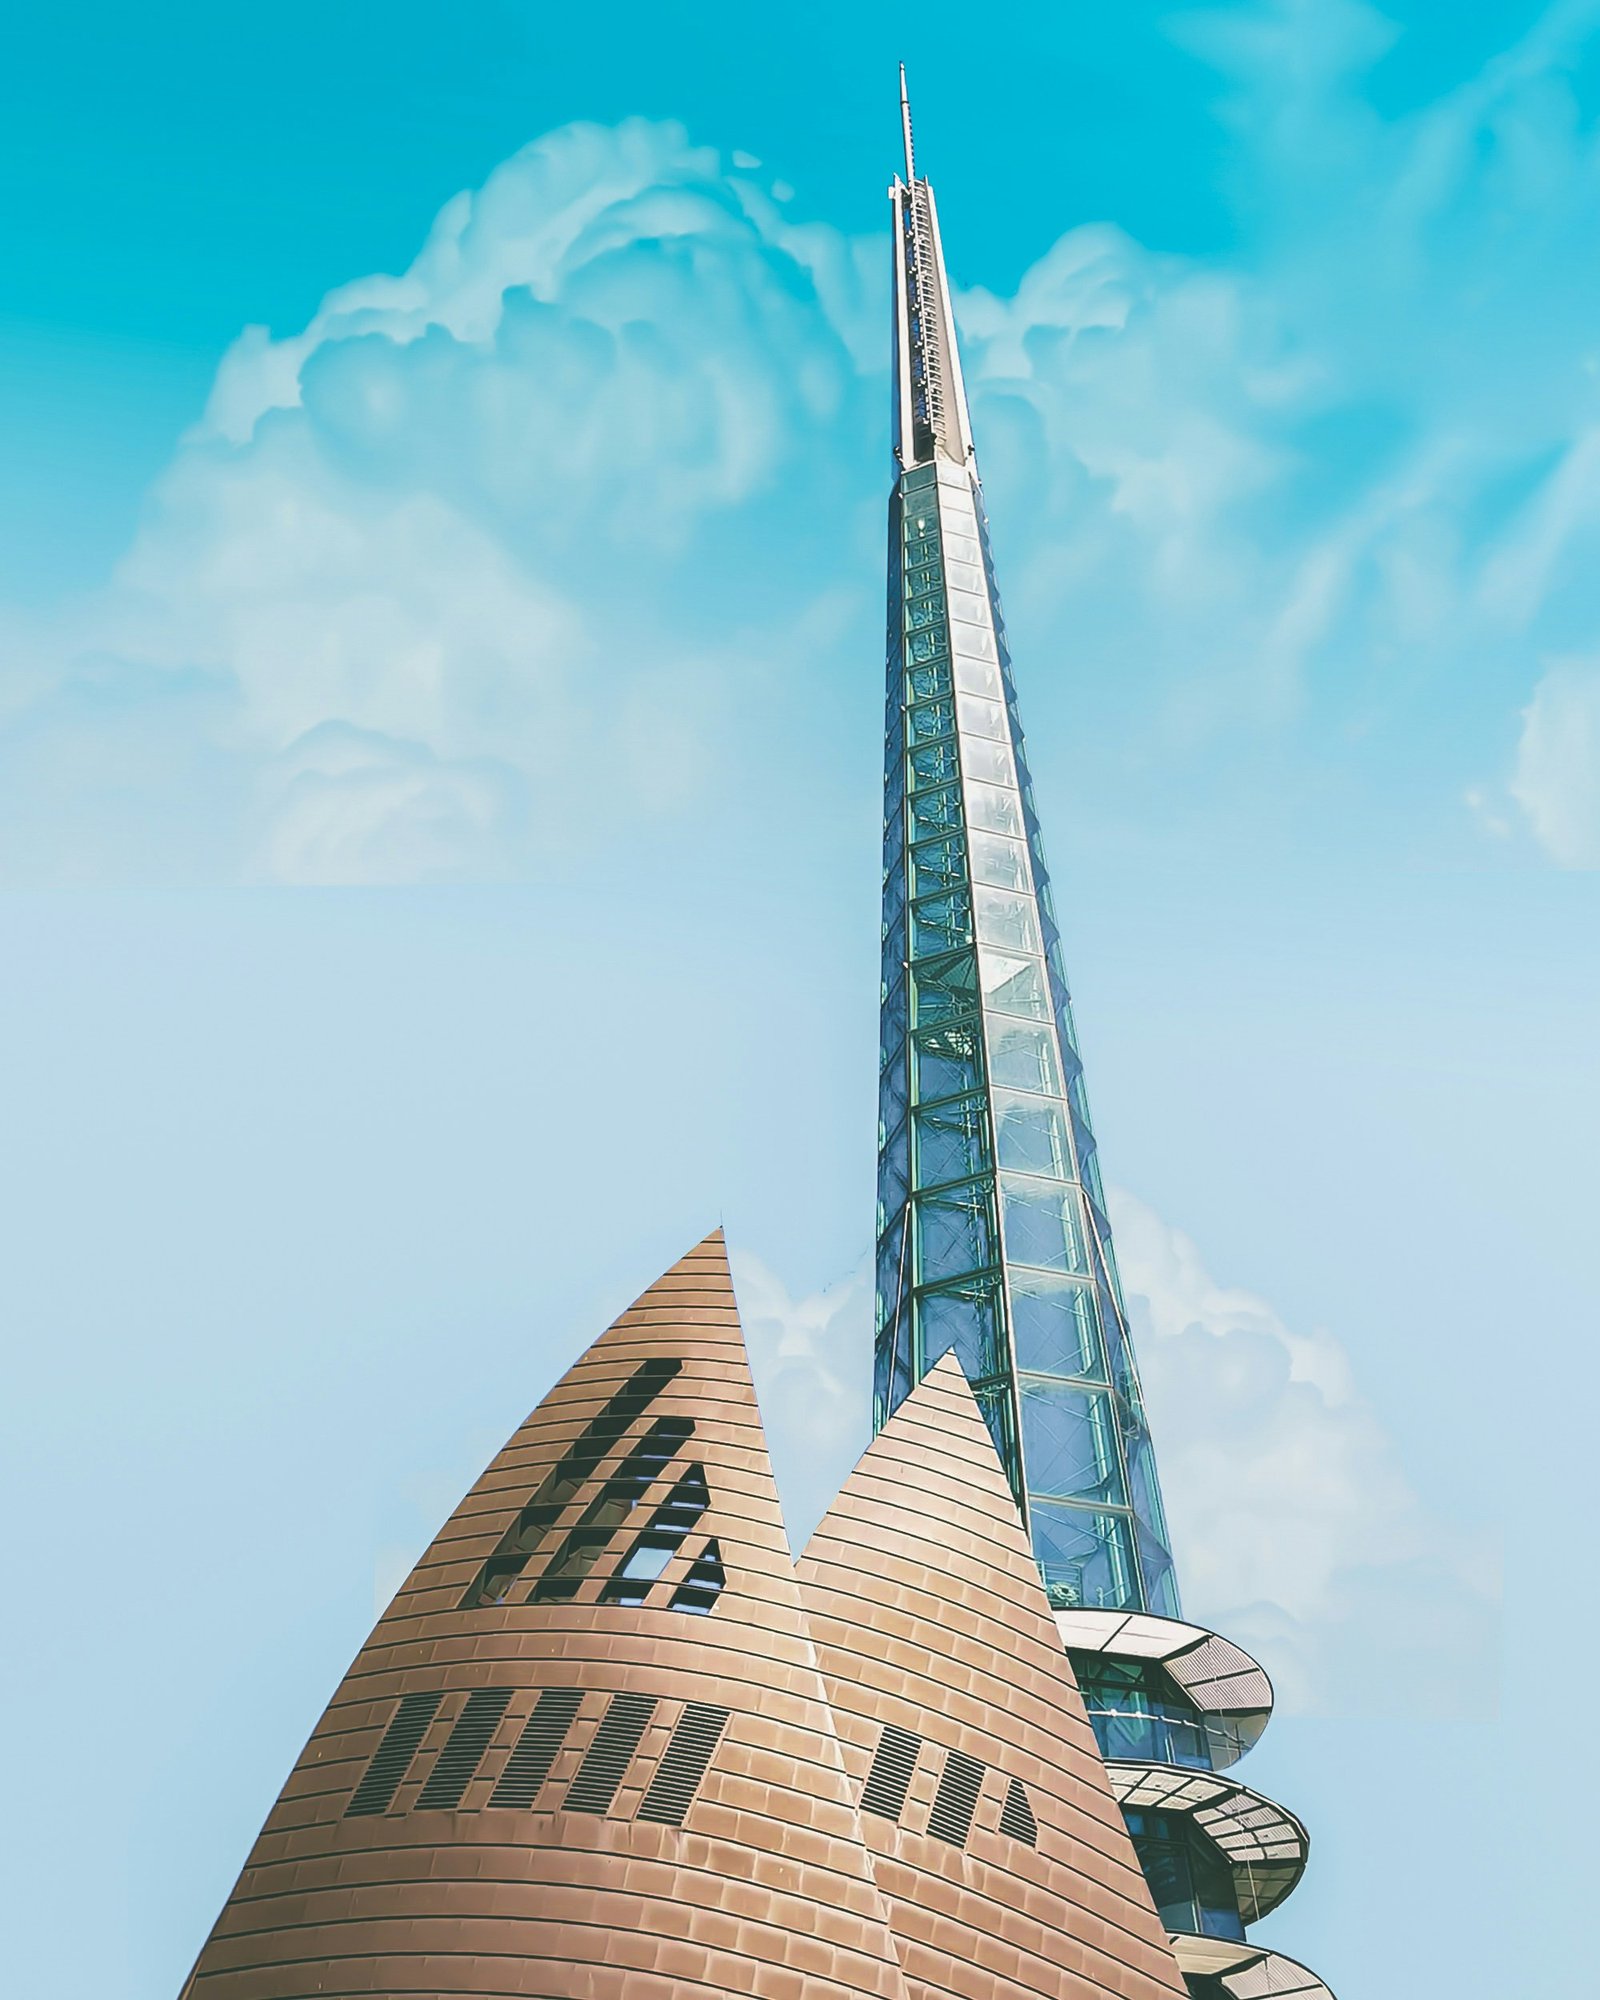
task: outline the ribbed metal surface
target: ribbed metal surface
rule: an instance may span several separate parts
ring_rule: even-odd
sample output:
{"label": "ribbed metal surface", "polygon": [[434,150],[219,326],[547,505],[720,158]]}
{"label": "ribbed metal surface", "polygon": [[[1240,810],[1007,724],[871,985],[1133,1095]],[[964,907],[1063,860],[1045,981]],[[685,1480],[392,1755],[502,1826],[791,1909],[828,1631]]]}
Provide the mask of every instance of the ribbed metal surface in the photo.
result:
{"label": "ribbed metal surface", "polygon": [[983,1763],[953,1748],[948,1752],[928,1822],[928,1833],[958,1846],[966,1846],[986,1770]]}

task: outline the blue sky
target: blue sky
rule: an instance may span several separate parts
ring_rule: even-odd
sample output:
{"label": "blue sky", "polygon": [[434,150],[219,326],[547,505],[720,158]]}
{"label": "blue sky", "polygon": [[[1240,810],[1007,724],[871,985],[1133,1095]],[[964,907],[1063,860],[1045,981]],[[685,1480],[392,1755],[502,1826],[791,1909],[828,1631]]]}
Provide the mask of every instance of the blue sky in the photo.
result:
{"label": "blue sky", "polygon": [[[17,1329],[8,1594],[39,1611],[9,1661],[21,1744],[12,1959],[34,1993],[174,1992],[287,1765],[381,1599],[485,1458],[584,1342],[712,1221],[725,1220],[794,1516],[814,1515],[860,1441],[869,1307],[883,504],[887,473],[885,185],[895,162],[894,61],[911,61],[921,159],[937,183],[1023,710],[1189,1607],[1261,1650],[1285,1709],[1245,1773],[1312,1824],[1313,1870],[1268,1932],[1349,1999],[1507,1990],[1487,1874],[1540,1897],[1516,1949],[1562,1957],[1550,1892],[1575,1806],[1523,1792],[1527,1735],[1495,1720],[1501,1648],[1573,1591],[1552,1522],[1576,1518],[1592,1290],[1600,840],[1600,5],[987,8],[975,41],[961,11],[816,8],[774,21],[736,12],[286,5],[265,18],[169,5],[43,13],[8,30],[0,135],[11,227],[0,287],[0,984],[4,1320]],[[99,1922],[77,1916],[89,1824]]]}

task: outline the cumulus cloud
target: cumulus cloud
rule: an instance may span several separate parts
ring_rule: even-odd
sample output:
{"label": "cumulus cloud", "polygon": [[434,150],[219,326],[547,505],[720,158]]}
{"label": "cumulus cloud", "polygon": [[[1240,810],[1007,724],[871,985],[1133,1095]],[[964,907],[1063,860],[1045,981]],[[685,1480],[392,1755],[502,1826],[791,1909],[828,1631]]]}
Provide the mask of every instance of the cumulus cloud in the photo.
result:
{"label": "cumulus cloud", "polygon": [[1571,869],[1600,869],[1600,660],[1568,660],[1551,668],[1541,679],[1526,710],[1510,790],[1541,844],[1558,864]]}
{"label": "cumulus cloud", "polygon": [[[810,682],[858,677],[874,646],[870,570],[850,524],[881,510],[883,245],[804,221],[748,153],[722,157],[672,125],[636,120],[548,133],[444,206],[407,269],[338,286],[298,332],[246,329],[221,362],[204,417],[150,492],[136,540],[101,592],[0,637],[0,872],[369,881],[526,872],[553,849],[600,772],[619,834],[683,805],[649,750],[667,705],[679,772],[715,773],[725,719],[817,601],[856,596],[836,659],[807,658]],[[1597,156],[1573,83],[1599,17],[1590,4],[1549,7],[1521,38],[1435,101],[1383,118],[1366,86],[1395,29],[1363,1],[1271,3],[1180,15],[1172,28],[1221,78],[1218,115],[1232,126],[1245,250],[1198,260],[1158,253],[1103,222],[1070,227],[1006,296],[973,290],[957,300],[1014,631],[1045,669],[1063,633],[1095,693],[1103,769],[1150,758],[1230,784],[1215,747],[1232,740],[1254,770],[1345,760],[1427,754],[1429,717],[1468,676],[1500,734],[1409,794],[1456,802],[1509,747],[1546,656],[1591,645],[1600,391],[1592,298],[1573,275],[1594,268]]]}
{"label": "cumulus cloud", "polygon": [[[1329,1333],[1294,1333],[1263,1298],[1214,1281],[1193,1242],[1125,1193],[1112,1196],[1119,1251],[1188,1614],[1238,1639],[1269,1666],[1285,1711],[1466,1716],[1489,1713],[1496,1698],[1499,1562],[1492,1540],[1453,1531],[1431,1513],[1406,1476],[1395,1441],[1355,1383],[1347,1353]],[[800,1547],[866,1444],[871,1348],[871,1276],[866,1267],[821,1294],[795,1298],[757,1258],[735,1256],[735,1282],[792,1537]]]}
{"label": "cumulus cloud", "polygon": [[1112,1216],[1188,1611],[1245,1643],[1269,1666],[1285,1707],[1312,1711],[1479,1715],[1494,1705],[1498,1629],[1498,1552],[1491,1538],[1462,1535],[1432,1514],[1406,1475],[1395,1441],[1356,1384],[1346,1350],[1327,1331],[1293,1332],[1264,1298],[1214,1280],[1193,1241],[1126,1194],[1116,1194]]}
{"label": "cumulus cloud", "polygon": [[[225,876],[294,881],[382,881],[523,868],[609,780],[613,825],[672,803],[671,788],[640,780],[666,680],[687,756],[715,729],[719,671],[741,666],[694,613],[663,620],[659,602],[708,563],[695,538],[795,475],[797,442],[839,416],[858,384],[865,336],[857,249],[835,233],[789,223],[761,187],[670,126],[631,121],[612,131],[573,127],[531,145],[445,208],[409,270],[340,287],[292,337],[249,328],[223,359],[205,417],[150,494],[137,537],[104,591],[9,645],[0,772],[16,779],[0,861],[11,872],[169,871],[172,857],[157,835],[183,801],[194,864]],[[809,587],[798,569],[773,603],[801,618]],[[176,764],[190,781],[154,807]],[[209,755],[216,783],[192,782]],[[126,745],[101,718],[115,707]]]}

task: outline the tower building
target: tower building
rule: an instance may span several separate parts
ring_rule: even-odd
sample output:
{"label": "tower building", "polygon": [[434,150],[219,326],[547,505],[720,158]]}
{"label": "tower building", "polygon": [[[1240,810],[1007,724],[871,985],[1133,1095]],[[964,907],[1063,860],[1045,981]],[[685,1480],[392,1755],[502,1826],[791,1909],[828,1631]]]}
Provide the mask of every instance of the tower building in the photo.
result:
{"label": "tower building", "polygon": [[890,492],[874,1419],[885,1437],[916,1388],[952,1354],[972,1386],[1011,1489],[1116,1793],[1190,1989],[1196,1996],[1327,1995],[1322,1983],[1291,1960],[1248,1944],[1245,1926],[1278,1906],[1303,1874],[1309,1840],[1293,1815],[1223,1774],[1259,1739],[1273,1704],[1268,1676],[1239,1646],[1181,1619],[1177,1579],[1106,1205],[996,578],[933,189],[917,171],[904,68],[899,96],[905,173],[893,181],[894,483]]}
{"label": "tower building", "polygon": [[999,605],[932,190],[916,173],[902,74],[905,175],[893,182],[897,469],[891,503],[875,1437],[797,1561],[785,1535],[720,1231],[689,1252],[598,1338],[499,1452],[427,1548],[349,1667],[284,1785],[185,1986],[183,2000],[457,1996],[457,2000],[1112,2000],[1331,2000],[1315,1976],[1246,1935],[1298,1882],[1307,1848],[1299,1821],[1230,1776],[1271,1712],[1268,1677],[1238,1646],[1183,1619],[1106,1213]]}

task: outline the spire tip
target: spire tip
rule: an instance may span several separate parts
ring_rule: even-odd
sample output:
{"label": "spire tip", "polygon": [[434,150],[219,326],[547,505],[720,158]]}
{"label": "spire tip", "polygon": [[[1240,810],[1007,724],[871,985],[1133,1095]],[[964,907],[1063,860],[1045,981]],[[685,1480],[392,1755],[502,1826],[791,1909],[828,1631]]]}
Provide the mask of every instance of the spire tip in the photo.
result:
{"label": "spire tip", "polygon": [[907,185],[913,183],[916,179],[911,118],[905,65],[902,61],[899,65],[901,120]]}

